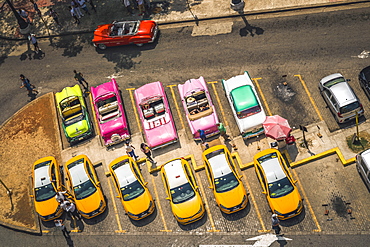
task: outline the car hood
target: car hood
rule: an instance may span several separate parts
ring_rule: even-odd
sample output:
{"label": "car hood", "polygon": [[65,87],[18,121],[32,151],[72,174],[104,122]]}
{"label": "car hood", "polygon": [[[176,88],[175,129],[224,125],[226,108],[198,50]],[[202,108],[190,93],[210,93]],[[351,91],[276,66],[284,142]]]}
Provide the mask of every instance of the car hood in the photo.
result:
{"label": "car hood", "polygon": [[148,145],[153,148],[154,147],[159,146],[177,139],[177,135],[175,130],[174,129],[172,121],[168,121],[168,122],[152,129],[144,129],[144,131]]}
{"label": "car hood", "polygon": [[187,115],[187,119],[189,123],[191,131],[193,135],[196,134],[197,130],[202,129],[202,130],[206,130],[210,129],[216,125],[219,121],[217,115],[214,113],[216,112],[214,107],[211,108],[213,108],[213,112],[210,114],[206,116],[193,121],[190,120],[188,116]]}
{"label": "car hood", "polygon": [[172,210],[174,214],[178,217],[183,218],[188,218],[193,216],[198,213],[198,212],[202,206],[202,201],[199,195],[196,195],[191,199],[182,203],[176,204],[172,203]]}
{"label": "car hood", "polygon": [[103,24],[105,25],[100,25],[95,29],[94,34],[93,42],[98,41],[102,39],[102,37],[106,37],[109,36],[109,31],[112,25],[113,24]]}
{"label": "car hood", "polygon": [[241,132],[245,132],[253,128],[257,128],[262,127],[263,122],[266,120],[266,116],[264,111],[262,107],[260,112],[251,116],[246,117],[242,119],[240,119],[236,117],[236,121],[239,128]]}
{"label": "car hood", "polygon": [[143,194],[136,198],[132,200],[128,201],[124,201],[122,200],[123,205],[126,211],[131,213],[137,215],[144,212],[144,211],[148,210],[150,204],[151,198],[147,190]]}
{"label": "car hood", "polygon": [[270,198],[270,202],[274,210],[276,210],[282,214],[288,214],[292,212],[297,209],[299,202],[301,199],[299,192],[298,193],[297,188],[296,188],[290,193],[282,197],[276,198]]}
{"label": "car hood", "polygon": [[36,212],[42,216],[47,216],[55,213],[56,212],[59,205],[60,204],[56,201],[55,197],[53,197],[45,201],[39,202],[35,201],[35,208]]}
{"label": "car hood", "polygon": [[85,120],[87,119],[83,119],[83,120],[68,126],[65,129],[68,135],[68,136],[72,138],[80,135],[84,133],[89,130],[89,126],[87,121]]}
{"label": "car hood", "polygon": [[117,134],[121,135],[125,134],[129,135],[126,123],[123,121],[122,116],[120,116],[110,121],[103,123],[99,123],[101,134],[102,136],[106,138],[110,138],[113,134]]}
{"label": "car hood", "polygon": [[220,204],[227,208],[231,208],[240,204],[243,202],[243,199],[246,194],[246,192],[242,184],[240,183],[237,187],[232,190],[226,192],[220,193],[215,192],[215,197],[219,204]]}
{"label": "car hood", "polygon": [[79,200],[75,200],[78,210],[83,212],[86,213],[90,213],[98,209],[100,205],[100,202],[104,199],[100,196],[100,192],[98,187],[97,189],[94,194],[93,194],[86,198]]}

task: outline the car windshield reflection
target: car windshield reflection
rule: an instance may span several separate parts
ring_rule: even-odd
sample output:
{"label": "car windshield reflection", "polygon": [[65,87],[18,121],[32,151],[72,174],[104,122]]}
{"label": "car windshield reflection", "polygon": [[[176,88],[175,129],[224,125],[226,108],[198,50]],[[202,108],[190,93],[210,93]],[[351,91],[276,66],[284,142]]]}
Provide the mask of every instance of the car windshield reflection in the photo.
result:
{"label": "car windshield reflection", "polygon": [[235,176],[231,171],[230,173],[221,177],[217,178],[214,179],[215,187],[217,192],[221,193],[229,191],[233,189],[239,185],[239,183]]}
{"label": "car windshield reflection", "polygon": [[36,201],[40,202],[41,201],[45,201],[55,196],[56,194],[56,190],[55,192],[54,188],[51,183],[50,183],[46,185],[41,187],[35,188],[35,197]]}
{"label": "car windshield reflection", "polygon": [[120,188],[121,190],[122,197],[124,201],[129,201],[136,198],[142,194],[143,194],[145,190],[144,189],[142,185],[136,180],[136,181]]}
{"label": "car windshield reflection", "polygon": [[75,193],[76,199],[79,200],[86,198],[91,195],[95,193],[97,189],[96,188],[90,180],[88,180],[76,186],[73,189]]}
{"label": "car windshield reflection", "polygon": [[282,179],[268,184],[269,188],[270,197],[272,198],[276,198],[284,196],[288,194],[294,190],[294,188],[293,186],[287,177],[286,177]]}
{"label": "car windshield reflection", "polygon": [[187,183],[173,189],[171,189],[172,201],[176,204],[184,202],[194,197],[195,195],[195,193],[193,189],[189,183]]}

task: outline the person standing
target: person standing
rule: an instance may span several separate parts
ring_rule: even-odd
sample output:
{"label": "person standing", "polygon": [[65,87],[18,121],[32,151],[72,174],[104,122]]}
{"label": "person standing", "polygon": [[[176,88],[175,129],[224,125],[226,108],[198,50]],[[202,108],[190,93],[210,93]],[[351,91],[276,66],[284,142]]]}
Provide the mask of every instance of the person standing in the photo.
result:
{"label": "person standing", "polygon": [[54,219],[55,226],[61,230],[62,231],[65,238],[70,238],[70,234],[69,236],[70,231],[67,230],[65,225],[63,224],[63,220],[61,219],[56,219],[55,221]]}
{"label": "person standing", "polygon": [[134,15],[132,5],[131,7],[131,3],[130,0],[123,0],[123,3],[127,10],[131,15]]}
{"label": "person standing", "polygon": [[33,44],[36,54],[38,54],[39,50],[40,51],[42,50],[39,48],[37,39],[35,35],[36,34],[30,34],[28,37],[29,41]]}
{"label": "person standing", "polygon": [[126,152],[128,156],[129,154],[129,156],[134,158],[135,160],[136,161],[139,156],[136,155],[134,151],[135,148],[128,142],[130,141],[126,141],[125,146]]}
{"label": "person standing", "polygon": [[79,3],[78,4],[77,0],[72,0],[71,3],[72,8],[74,8],[75,13],[78,18],[80,18],[84,16],[81,11]]}
{"label": "person standing", "polygon": [[80,21],[77,15],[74,7],[70,6],[69,7],[69,8],[71,15],[75,21],[74,23],[78,25],[79,23],[80,25]]}
{"label": "person standing", "polygon": [[66,208],[65,206],[65,211],[71,216],[69,217],[76,219],[81,220],[81,217],[76,209],[76,207],[74,203],[72,202],[67,201],[65,204]]}
{"label": "person standing", "polygon": [[206,142],[206,138],[205,131],[200,129],[198,129],[198,130],[200,137],[201,140],[203,144],[204,143]]}
{"label": "person standing", "polygon": [[97,12],[96,9],[95,4],[94,6],[93,0],[87,0],[87,2],[88,2],[95,13]]}
{"label": "person standing", "polygon": [[[79,82],[84,88],[85,91],[88,91],[88,82],[83,78],[83,74],[80,72],[78,72],[75,70],[72,71],[75,73],[74,79],[75,77],[75,80]],[[85,82],[86,84],[86,86],[82,83]]]}
{"label": "person standing", "polygon": [[66,200],[65,195],[66,193],[67,195],[67,191],[58,191],[55,196],[56,199],[59,204],[60,204]]}
{"label": "person standing", "polygon": [[156,164],[156,163],[151,156],[152,155],[150,147],[145,143],[141,143],[140,147],[142,152],[144,153],[149,161],[155,164]]}
{"label": "person standing", "polygon": [[137,0],[138,7],[139,11],[139,16],[140,16],[145,14],[145,11],[144,0]]}
{"label": "person standing", "polygon": [[220,133],[220,134],[225,140],[229,139],[229,137],[226,132],[226,129],[222,123],[218,123],[216,124]]}
{"label": "person standing", "polygon": [[86,1],[84,0],[77,0],[78,2],[78,3],[83,10],[89,15],[90,15],[90,13],[86,5]]}
{"label": "person standing", "polygon": [[280,220],[278,219],[277,214],[273,214],[271,220],[272,218],[272,228],[275,232],[276,235],[279,235],[281,230],[280,224]]}
{"label": "person standing", "polygon": [[58,13],[51,8],[49,10],[49,16],[53,18],[56,24],[60,27],[61,27],[61,25],[59,21],[59,17]]}
{"label": "person standing", "polygon": [[25,87],[28,91],[28,94],[31,95],[32,95],[34,91],[37,95],[39,92],[33,88],[35,88],[36,87],[32,84],[31,84],[29,80],[22,74],[20,74],[20,79],[22,83],[20,87],[21,88]]}
{"label": "person standing", "polygon": [[18,12],[21,17],[26,20],[27,23],[31,23],[29,17],[28,18],[28,13],[25,9],[21,8]]}

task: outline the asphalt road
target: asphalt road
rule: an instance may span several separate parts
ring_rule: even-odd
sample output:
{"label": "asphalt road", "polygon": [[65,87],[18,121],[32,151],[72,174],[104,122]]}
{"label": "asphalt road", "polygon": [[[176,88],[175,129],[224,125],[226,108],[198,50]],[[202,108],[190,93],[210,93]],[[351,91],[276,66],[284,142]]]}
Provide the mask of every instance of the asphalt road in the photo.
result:
{"label": "asphalt road", "polygon": [[[119,47],[97,52],[90,44],[91,35],[71,36],[54,39],[52,44],[47,40],[39,42],[45,56],[38,56],[27,50],[27,45],[22,43],[17,44],[3,42],[2,54],[8,54],[0,59],[2,88],[0,92],[1,124],[29,101],[25,89],[20,89],[19,73],[25,74],[37,87],[41,94],[53,91],[60,91],[63,87],[75,84],[72,70],[81,70],[91,87],[104,82],[112,75],[116,76],[124,97],[128,97],[127,88],[138,87],[146,83],[159,80],[166,85],[178,84],[201,75],[208,81],[218,81],[249,71],[250,75],[258,80],[271,112],[288,118],[292,126],[311,124],[320,120],[320,115],[332,130],[347,126],[338,126],[331,115],[317,89],[318,81],[328,74],[340,72],[352,80],[351,85],[363,103],[366,111],[370,113],[368,101],[358,84],[357,75],[362,68],[369,65],[368,59],[362,59],[357,57],[362,51],[368,49],[369,32],[367,32],[370,15],[370,8],[328,13],[255,20],[239,19],[203,23],[199,25],[232,25],[231,33],[209,36],[192,36],[193,27],[162,29],[158,42],[140,47],[133,46]],[[150,240],[137,236],[106,236],[100,235],[71,237],[75,246],[85,246],[89,243],[117,246],[134,242],[136,246],[146,246],[156,241],[161,246],[187,246],[203,244],[247,244],[246,239],[253,236],[218,236],[217,234],[204,236],[163,236],[154,234]],[[365,245],[368,235],[307,235],[303,236],[289,236],[292,240],[292,246],[326,246],[356,246]],[[11,231],[0,227],[0,233],[7,246],[34,246],[47,243],[57,246],[65,246],[65,241],[61,235],[45,236],[41,238]],[[300,75],[317,105],[318,112],[313,106],[300,80],[296,75]],[[291,88],[290,94],[281,94],[279,88],[285,80]],[[131,132],[138,132],[137,125],[131,124]],[[128,115],[130,123],[134,123],[134,116]],[[231,128],[233,136],[238,134],[236,128]],[[286,245],[290,243],[275,243],[271,246]],[[217,91],[222,94],[221,85],[217,84]]]}

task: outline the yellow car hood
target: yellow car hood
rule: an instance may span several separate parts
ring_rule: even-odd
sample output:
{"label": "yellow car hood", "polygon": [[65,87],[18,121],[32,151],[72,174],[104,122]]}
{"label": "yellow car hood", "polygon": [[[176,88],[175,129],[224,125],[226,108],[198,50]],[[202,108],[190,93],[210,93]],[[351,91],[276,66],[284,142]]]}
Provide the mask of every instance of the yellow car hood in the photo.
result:
{"label": "yellow car hood", "polygon": [[90,213],[93,211],[98,209],[102,200],[104,200],[102,196],[100,195],[100,191],[98,187],[97,190],[94,194],[93,194],[88,197],[81,200],[76,200],[76,205],[78,209],[79,210],[85,213]]}
{"label": "yellow car hood", "polygon": [[69,126],[65,128],[66,131],[69,137],[73,138],[74,137],[81,135],[87,131],[88,131],[89,127],[87,122],[84,118],[83,120]]}
{"label": "yellow car hood", "polygon": [[35,206],[36,212],[42,216],[47,216],[55,213],[57,210],[59,204],[54,197],[51,198],[45,201],[40,201],[42,202],[35,201]]}
{"label": "yellow car hood", "polygon": [[237,187],[231,190],[226,192],[220,193],[215,192],[215,197],[217,202],[227,208],[231,208],[238,205],[242,203],[243,199],[243,198],[246,194],[245,190],[242,184],[240,183]]}
{"label": "yellow car hood", "polygon": [[282,214],[288,214],[293,211],[297,209],[299,202],[301,199],[300,195],[296,187],[291,193],[282,197],[276,198],[270,198],[270,200],[269,200],[272,207],[272,210],[276,210]]}
{"label": "yellow car hood", "polygon": [[172,210],[174,214],[178,217],[183,218],[188,218],[194,216],[200,209],[202,205],[202,201],[199,195],[197,193],[193,198],[189,200],[182,203],[177,204],[171,203],[172,205]]}
{"label": "yellow car hood", "polygon": [[124,201],[122,200],[123,205],[126,211],[131,213],[137,215],[143,212],[149,208],[150,200],[151,202],[151,197],[148,192],[149,191],[145,191],[143,194],[136,198],[132,200],[128,201]]}

